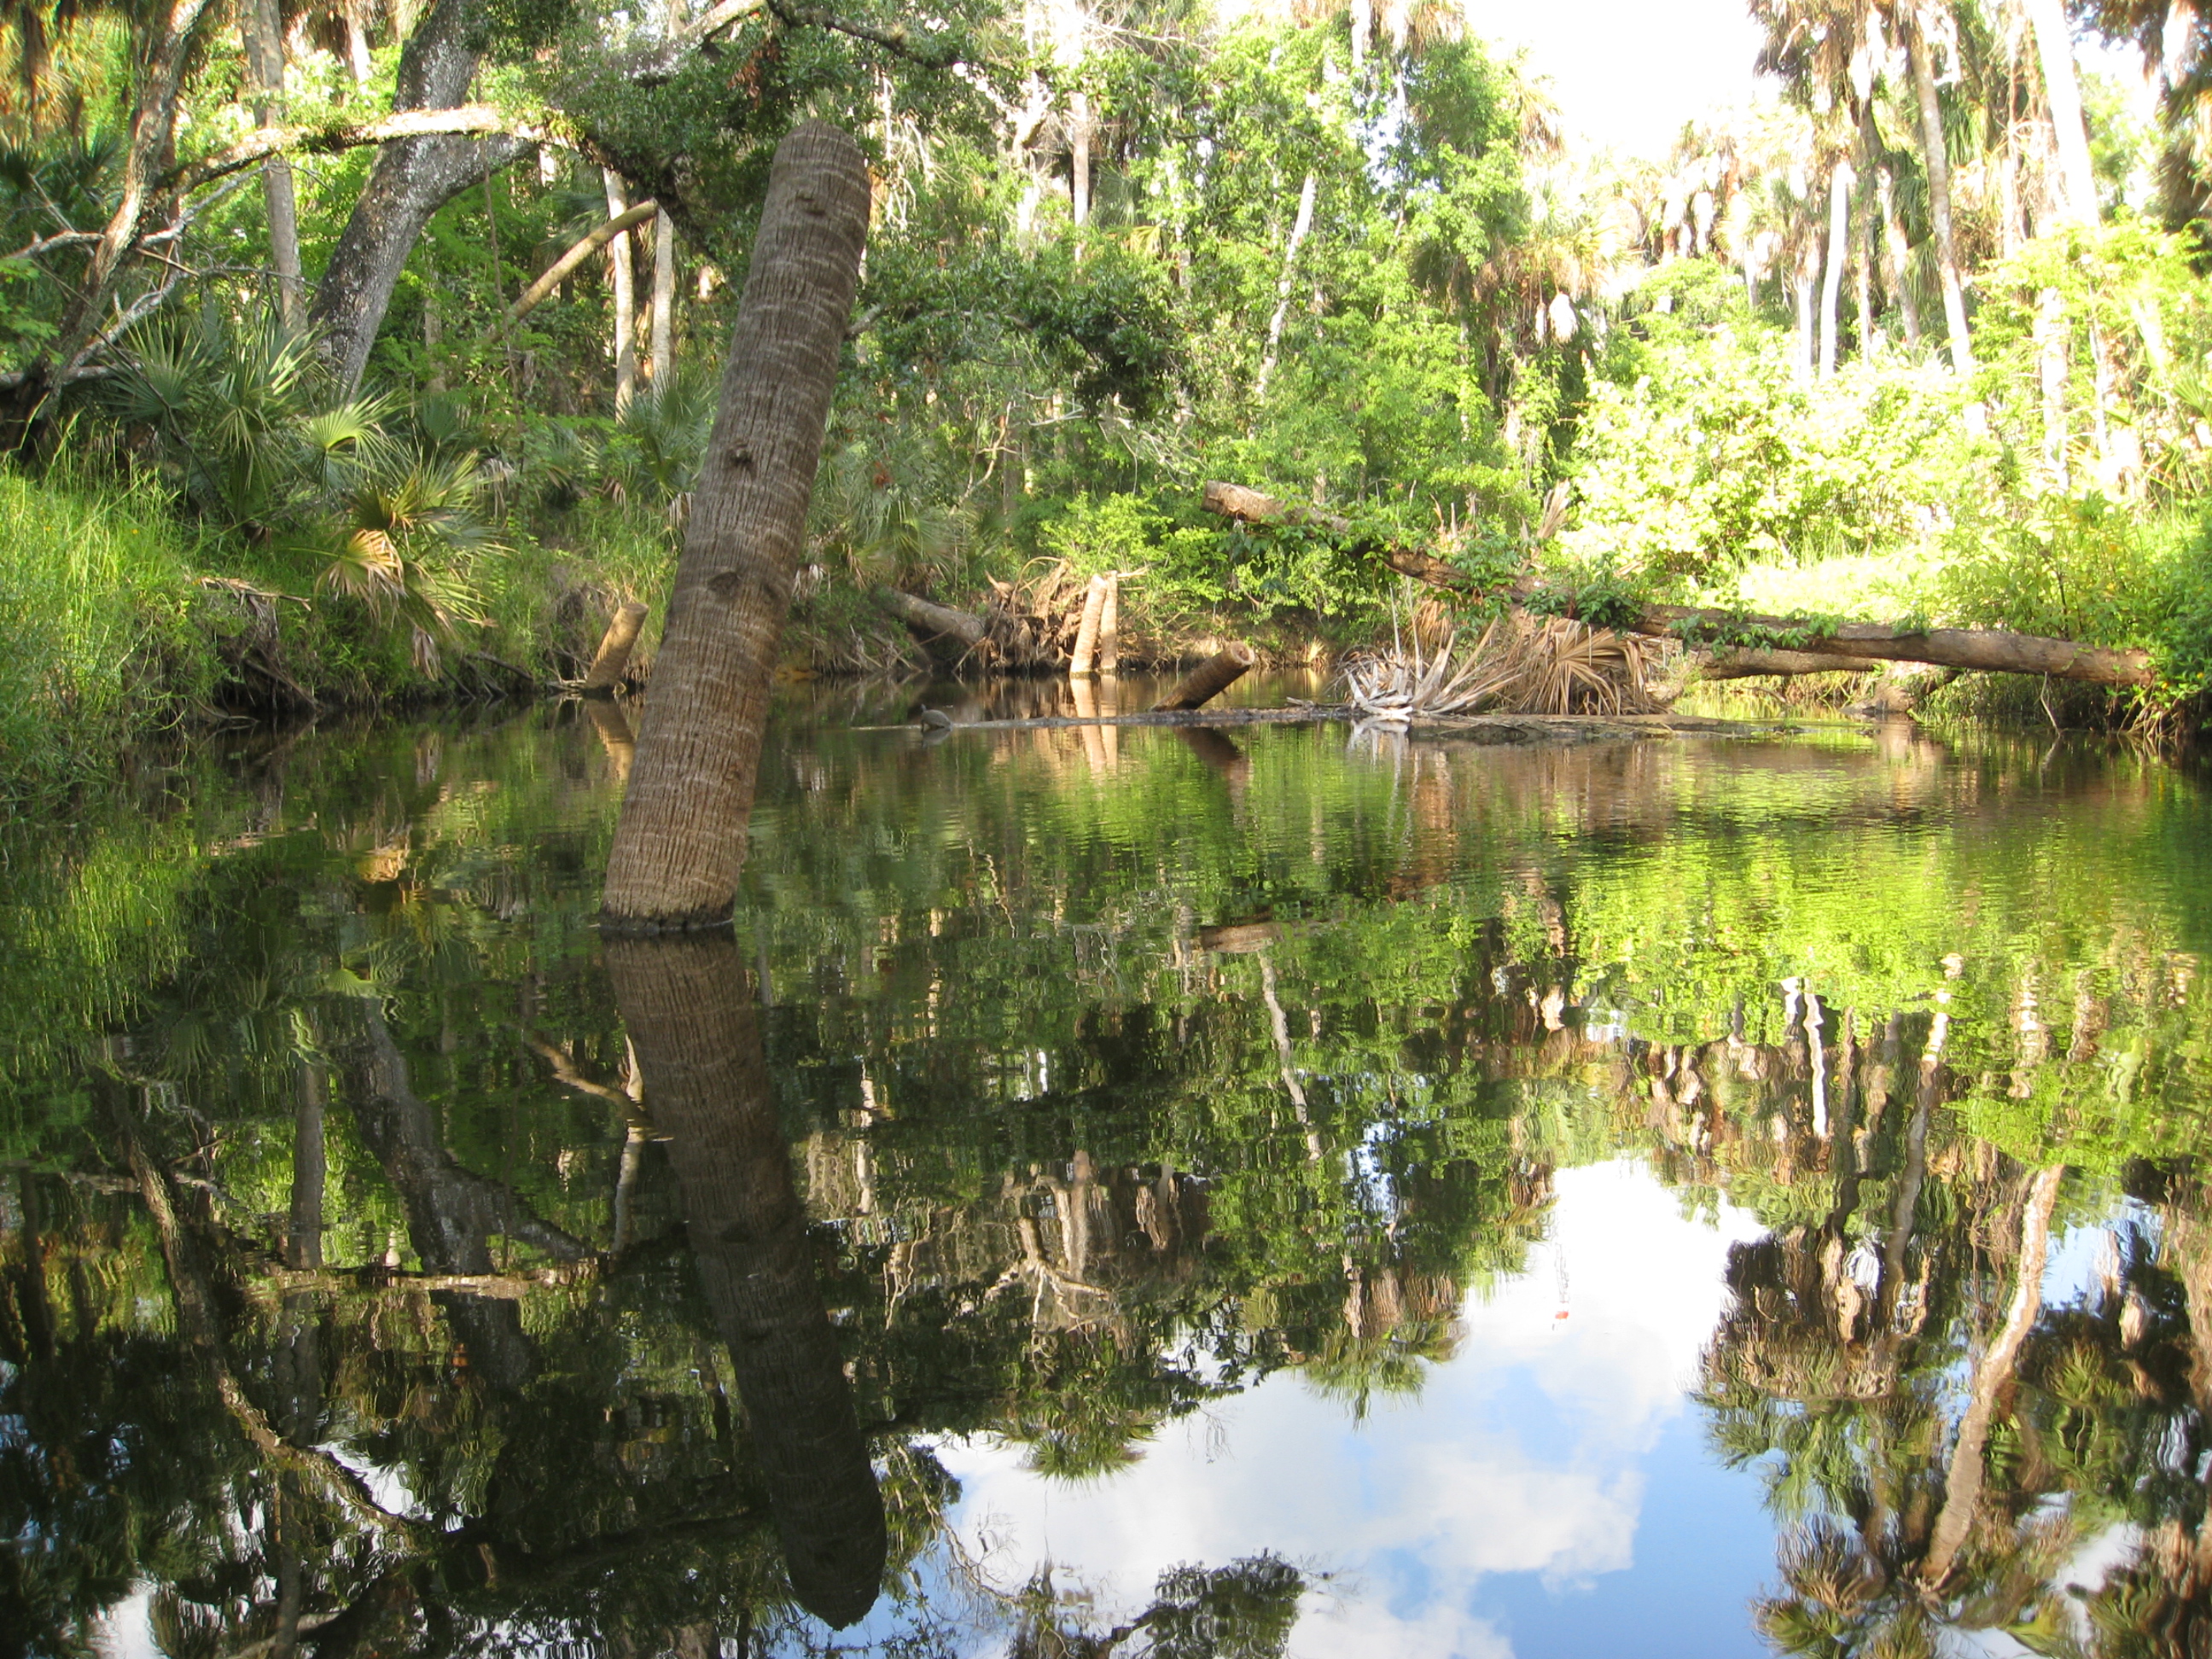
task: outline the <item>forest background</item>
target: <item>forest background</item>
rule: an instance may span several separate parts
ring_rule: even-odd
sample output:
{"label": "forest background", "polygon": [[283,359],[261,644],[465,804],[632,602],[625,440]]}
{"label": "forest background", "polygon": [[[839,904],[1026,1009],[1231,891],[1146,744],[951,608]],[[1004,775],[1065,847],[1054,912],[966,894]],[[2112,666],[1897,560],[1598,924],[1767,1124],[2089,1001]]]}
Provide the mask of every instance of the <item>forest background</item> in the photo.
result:
{"label": "forest background", "polygon": [[[1170,657],[1213,632],[1298,653],[1373,637],[1398,592],[1376,539],[1428,547],[1491,589],[1534,570],[1587,617],[1634,598],[2022,630],[2153,652],[2154,687],[2077,690],[2068,715],[2197,720],[2212,672],[2212,550],[2200,507],[2212,458],[2206,234],[2212,165],[2212,23],[2183,0],[1754,0],[1774,99],[1688,124],[1664,160],[1630,160],[1571,145],[1543,82],[1483,46],[1455,9],[964,2],[927,13],[749,0],[624,9],[584,0],[358,0],[289,10],[276,0],[12,1],[0,23],[0,792],[22,801],[146,733],[207,713],[485,696],[574,672],[622,600],[659,607],[697,465],[769,152],[794,120],[821,114],[860,135],[872,159],[876,221],[822,477],[791,647],[794,669],[854,672],[922,666],[923,646],[878,603],[884,587],[971,605],[1043,560],[1127,573],[1128,654]],[[1216,477],[1316,503],[1352,530],[1254,533],[1204,517],[1198,486]],[[2154,111],[2081,64],[2080,40],[2138,52],[2158,89]]]}

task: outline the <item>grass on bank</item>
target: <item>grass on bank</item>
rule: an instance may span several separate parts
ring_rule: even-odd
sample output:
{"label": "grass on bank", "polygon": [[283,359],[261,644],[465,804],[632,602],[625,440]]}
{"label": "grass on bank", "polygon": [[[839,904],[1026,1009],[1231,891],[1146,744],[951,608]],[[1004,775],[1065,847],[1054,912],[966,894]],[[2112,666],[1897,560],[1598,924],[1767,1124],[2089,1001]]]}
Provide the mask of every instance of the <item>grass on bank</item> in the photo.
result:
{"label": "grass on bank", "polygon": [[198,592],[196,547],[161,501],[141,495],[37,481],[0,469],[0,615],[8,619],[0,646],[0,803],[32,794],[113,759],[117,748],[170,726],[210,696],[221,667],[214,638],[192,619]]}

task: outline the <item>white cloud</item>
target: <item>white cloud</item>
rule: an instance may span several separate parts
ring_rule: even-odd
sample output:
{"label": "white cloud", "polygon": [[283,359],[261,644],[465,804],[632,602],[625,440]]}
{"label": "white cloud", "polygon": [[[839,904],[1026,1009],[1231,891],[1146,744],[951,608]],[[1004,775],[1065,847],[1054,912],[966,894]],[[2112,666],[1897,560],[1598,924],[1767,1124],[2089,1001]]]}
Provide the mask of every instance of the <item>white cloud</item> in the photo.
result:
{"label": "white cloud", "polygon": [[1491,1573],[1539,1573],[1553,1584],[1583,1582],[1631,1565],[1644,1486],[1638,1462],[1675,1415],[1721,1307],[1726,1245],[1759,1231],[1742,1212],[1726,1212],[1718,1228],[1681,1219],[1676,1200],[1639,1166],[1623,1164],[1563,1173],[1548,1244],[1527,1274],[1465,1311],[1466,1336],[1455,1359],[1434,1370],[1418,1400],[1378,1403],[1362,1425],[1293,1375],[1279,1376],[1199,1419],[1170,1426],[1136,1466],[1101,1482],[1068,1487],[1024,1470],[1019,1448],[981,1443],[945,1445],[940,1455],[964,1490],[952,1521],[972,1552],[990,1554],[993,1577],[1012,1586],[1048,1561],[1091,1589],[1103,1612],[1140,1608],[1162,1571],[1184,1562],[1215,1566],[1266,1551],[1337,1577],[1309,1607],[1293,1647],[1299,1655],[1508,1656],[1505,1638],[1468,1610],[1473,1587]]}

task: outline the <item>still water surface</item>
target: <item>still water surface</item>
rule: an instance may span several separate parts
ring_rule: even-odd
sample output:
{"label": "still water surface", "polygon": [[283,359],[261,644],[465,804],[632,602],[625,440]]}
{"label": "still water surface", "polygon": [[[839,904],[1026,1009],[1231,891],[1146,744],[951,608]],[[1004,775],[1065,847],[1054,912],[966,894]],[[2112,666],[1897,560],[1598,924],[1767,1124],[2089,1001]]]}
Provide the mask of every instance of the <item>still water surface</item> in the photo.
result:
{"label": "still water surface", "polygon": [[2197,775],[2106,749],[1896,730],[1532,751],[1352,738],[1341,727],[954,734],[863,730],[907,708],[859,693],[793,691],[776,717],[734,933],[687,945],[605,945],[591,927],[629,735],[609,709],[249,740],[0,854],[0,1655],[738,1655],[1509,1656],[2192,1652],[2211,1622],[2212,1206],[2194,1157],[2212,1141],[2211,805]]}

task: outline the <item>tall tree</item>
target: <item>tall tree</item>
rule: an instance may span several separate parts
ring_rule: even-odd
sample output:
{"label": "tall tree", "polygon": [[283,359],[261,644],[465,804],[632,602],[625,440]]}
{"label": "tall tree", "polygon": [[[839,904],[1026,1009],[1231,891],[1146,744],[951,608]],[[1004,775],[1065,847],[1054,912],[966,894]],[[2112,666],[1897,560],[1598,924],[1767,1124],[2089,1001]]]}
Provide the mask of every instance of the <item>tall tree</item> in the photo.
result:
{"label": "tall tree", "polygon": [[805,535],[805,525],[866,234],[872,195],[864,156],[848,134],[817,120],[798,126],[778,148],[673,592],[626,798],[609,860],[604,902],[611,922],[642,930],[678,929],[726,922],[743,861],[772,672]]}
{"label": "tall tree", "polygon": [[1974,365],[1954,223],[1948,150],[1933,65],[1929,18],[1945,0],[1900,0],[1900,16],[1907,42],[1918,115],[1935,251],[1954,369],[1962,375],[1972,372]]}
{"label": "tall tree", "polygon": [[[296,329],[304,320],[304,296],[294,180],[289,157],[276,153],[262,163],[263,189],[279,313],[287,329]],[[264,131],[281,125],[285,62],[283,39],[276,0],[240,0],[240,11],[247,77],[253,100],[253,115]]]}
{"label": "tall tree", "polygon": [[2072,40],[2061,0],[2021,0],[2034,28],[2059,165],[2061,218],[2075,223],[2094,223],[2099,216],[2098,201]]}
{"label": "tall tree", "polygon": [[[382,146],[317,288],[310,315],[331,366],[347,387],[357,386],[408,258],[433,213],[465,190],[505,166],[529,147],[527,141],[503,135],[479,138],[434,134],[406,137]],[[392,103],[395,113],[459,107],[478,67],[483,25],[479,0],[434,0],[403,47]]]}

